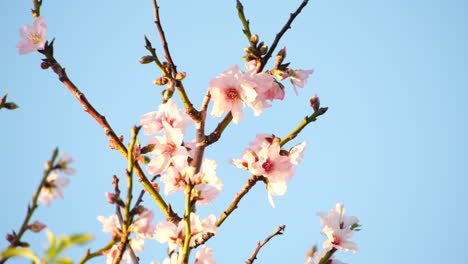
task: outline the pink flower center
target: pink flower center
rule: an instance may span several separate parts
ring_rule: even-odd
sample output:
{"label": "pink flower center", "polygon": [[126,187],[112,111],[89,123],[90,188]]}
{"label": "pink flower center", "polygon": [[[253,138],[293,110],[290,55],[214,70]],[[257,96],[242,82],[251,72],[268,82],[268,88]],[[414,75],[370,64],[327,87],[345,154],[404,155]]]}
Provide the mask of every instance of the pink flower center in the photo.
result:
{"label": "pink flower center", "polygon": [[234,101],[238,99],[239,95],[238,91],[236,91],[238,90],[234,88],[230,88],[226,91],[225,95],[227,100],[232,101]]}
{"label": "pink flower center", "polygon": [[164,153],[171,154],[175,152],[177,148],[175,144],[171,143],[169,143],[165,145],[165,149]]}
{"label": "pink flower center", "polygon": [[264,172],[271,172],[274,168],[274,164],[269,158],[267,161],[262,164],[262,168],[266,171]]}
{"label": "pink flower center", "polygon": [[334,234],[333,235],[333,239],[332,244],[335,245],[340,245],[341,243],[341,238],[338,236]]}

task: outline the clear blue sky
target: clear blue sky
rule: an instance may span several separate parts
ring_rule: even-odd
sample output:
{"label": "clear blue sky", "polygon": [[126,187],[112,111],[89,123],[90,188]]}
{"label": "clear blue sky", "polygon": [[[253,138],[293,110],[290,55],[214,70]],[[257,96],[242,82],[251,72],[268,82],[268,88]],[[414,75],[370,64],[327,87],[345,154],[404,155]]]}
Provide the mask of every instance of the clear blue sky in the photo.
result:
{"label": "clear blue sky", "polygon": [[[231,124],[220,142],[206,152],[206,157],[216,159],[220,165],[218,172],[226,187],[213,206],[199,209],[201,215],[220,214],[245,182],[249,174],[227,163],[229,158],[237,158],[257,133],[273,133],[281,137],[289,133],[309,111],[306,99],[317,93],[329,112],[304,130],[295,142],[308,141],[303,164],[299,166],[285,196],[277,198],[275,210],[269,205],[263,183],[256,186],[208,245],[214,249],[214,259],[221,263],[242,263],[250,256],[256,245],[280,225],[286,224],[285,234],[272,240],[259,254],[256,263],[303,263],[305,254],[312,245],[323,243],[316,211],[327,211],[337,202],[344,203],[349,213],[360,218],[363,229],[353,240],[359,244],[359,253],[340,253],[335,257],[347,263],[452,263],[468,258],[465,248],[467,209],[468,142],[467,135],[468,92],[467,3],[461,0],[371,1],[312,0],[280,42],[280,47],[286,46],[291,67],[317,70],[297,98],[287,84],[286,101],[277,103],[260,117],[254,117],[251,111],[246,111],[246,118],[237,125]],[[0,195],[0,236],[19,228],[32,194],[42,175],[43,164],[56,146],[74,158],[77,172],[64,192],[65,200],[56,200],[51,207],[41,206],[33,218],[43,221],[56,234],[90,231],[97,236],[88,246],[96,251],[111,237],[101,232],[101,224],[95,219],[99,215],[109,216],[115,209],[106,202],[103,192],[112,191],[111,176],[115,174],[123,179],[126,163],[119,153],[108,148],[108,140],[100,128],[50,70],[40,70],[40,53],[19,56],[15,45],[20,40],[18,28],[33,21],[29,11],[32,1],[0,1],[2,40],[0,44],[2,82],[0,92],[9,91],[9,98],[22,107],[14,111],[0,110],[0,157],[2,188]],[[138,59],[145,54],[143,37],[146,33],[162,55],[153,21],[151,1],[44,1],[42,12],[48,26],[48,39],[56,38],[55,46],[56,58],[67,69],[69,76],[100,112],[105,115],[117,133],[128,137],[130,129],[144,113],[156,110],[160,100],[160,89],[151,82],[161,74],[154,67],[138,64]],[[184,85],[198,107],[210,80],[233,64],[242,65],[243,48],[247,46],[235,8],[235,1],[160,1],[162,21],[178,69],[189,73]],[[247,17],[251,19],[251,30],[269,44],[300,1],[259,0],[244,2]],[[156,242],[148,242],[141,263],[163,260],[166,251]],[[46,235],[42,233],[27,236],[38,252],[46,242]],[[156,211],[156,222],[165,219],[149,198],[146,205]],[[78,261],[87,248],[83,247],[69,252]],[[181,199],[180,194],[168,198],[174,205]],[[220,119],[212,120],[207,124],[210,131]],[[104,263],[102,256],[88,263]],[[0,240],[0,249],[7,246],[6,240]]]}

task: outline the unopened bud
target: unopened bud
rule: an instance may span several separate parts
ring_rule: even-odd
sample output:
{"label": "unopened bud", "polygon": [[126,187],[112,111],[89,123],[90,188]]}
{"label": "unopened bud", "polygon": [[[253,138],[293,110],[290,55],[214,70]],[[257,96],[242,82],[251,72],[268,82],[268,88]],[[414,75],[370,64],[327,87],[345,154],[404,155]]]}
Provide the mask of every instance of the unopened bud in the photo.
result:
{"label": "unopened bud", "polygon": [[19,108],[19,106],[13,102],[6,102],[8,103],[4,103],[3,107],[7,108],[5,109],[13,110]]}
{"label": "unopened bud", "polygon": [[5,238],[6,238],[7,241],[11,243],[12,242],[14,241],[15,237],[15,236],[11,234],[7,234]]}
{"label": "unopened bud", "polygon": [[174,89],[169,89],[169,88],[165,90],[164,90],[163,94],[163,98],[164,102],[165,102],[171,98],[174,92]]}
{"label": "unopened bud", "polygon": [[258,42],[259,38],[257,34],[253,34],[252,36],[251,34],[250,41],[253,45],[256,45]]}
{"label": "unopened bud", "polygon": [[50,65],[47,61],[43,61],[40,66],[42,70],[43,68],[44,70],[49,68],[50,66]]}
{"label": "unopened bud", "polygon": [[179,81],[183,80],[186,76],[186,72],[178,72],[175,77],[175,80]]}
{"label": "unopened bud", "polygon": [[119,197],[115,194],[107,192],[106,191],[105,195],[107,199],[107,200],[110,204],[114,204],[118,201]]}
{"label": "unopened bud", "polygon": [[315,110],[313,111],[318,111],[318,110],[320,107],[320,101],[318,96],[316,95],[313,96],[309,99],[311,107]]}
{"label": "unopened bud", "polygon": [[154,189],[158,192],[160,191],[160,187],[159,186],[156,182],[153,182],[151,183]]}
{"label": "unopened bud", "polygon": [[276,67],[278,67],[282,63],[286,56],[286,47],[283,47],[278,53],[276,57]]}
{"label": "unopened bud", "polygon": [[156,79],[153,82],[154,84],[159,86],[166,85],[168,83],[168,79],[164,77],[160,77]]}
{"label": "unopened bud", "polygon": [[139,63],[142,64],[146,64],[154,62],[155,58],[152,56],[146,55],[148,56],[144,56],[140,58]]}
{"label": "unopened bud", "polygon": [[261,55],[265,55],[268,51],[268,46],[266,45],[262,45],[259,50]]}
{"label": "unopened bud", "polygon": [[35,221],[35,222],[29,225],[28,228],[29,229],[33,232],[37,233],[39,232],[47,226],[42,223],[38,221]]}

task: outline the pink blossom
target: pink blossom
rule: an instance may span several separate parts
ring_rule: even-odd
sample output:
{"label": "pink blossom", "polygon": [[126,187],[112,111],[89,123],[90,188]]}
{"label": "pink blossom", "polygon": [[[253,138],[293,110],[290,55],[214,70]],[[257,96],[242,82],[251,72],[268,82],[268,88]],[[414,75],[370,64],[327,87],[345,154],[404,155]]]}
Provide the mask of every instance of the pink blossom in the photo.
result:
{"label": "pink blossom", "polygon": [[173,99],[169,99],[166,103],[159,106],[158,111],[148,113],[142,116],[140,123],[143,126],[145,135],[153,135],[162,132],[164,128],[170,127],[180,129],[183,135],[186,129],[192,122],[189,116],[181,109],[177,109],[177,103]]}
{"label": "pink blossom", "polygon": [[196,201],[196,204],[202,206],[212,204],[212,200],[218,197],[219,193],[218,189],[217,189],[213,187],[209,188],[208,189],[206,184],[198,184],[194,186],[194,187],[191,194],[191,198]]}
{"label": "pink blossom", "polygon": [[253,102],[257,96],[255,89],[256,84],[243,78],[243,74],[237,65],[232,65],[229,69],[210,81],[209,87],[211,98],[214,102],[213,109],[212,107],[211,115],[215,117],[220,117],[225,112],[231,112],[233,116],[233,122],[237,124],[241,120],[243,119],[243,108],[245,107],[244,102]]}
{"label": "pink blossom", "polygon": [[38,16],[40,17],[36,18],[32,26],[30,25],[25,25],[20,29],[19,33],[23,40],[19,42],[16,46],[19,50],[19,54],[22,55],[35,51],[44,49],[46,41],[46,37],[47,27],[42,16]]}
{"label": "pink blossom", "polygon": [[180,171],[176,168],[172,166],[171,166],[167,169],[166,173],[161,176],[160,181],[164,183],[165,185],[165,191],[164,191],[166,195],[169,195],[185,188],[186,184],[186,179],[185,174],[187,173],[183,170],[182,172]]}
{"label": "pink blossom", "polygon": [[216,264],[216,260],[215,262],[212,258],[213,250],[204,245],[200,248],[200,249],[196,254],[195,264]]}
{"label": "pink blossom", "polygon": [[289,152],[289,157],[291,161],[292,164],[296,165],[300,164],[300,160],[303,156],[303,152],[306,146],[306,142],[301,142],[303,143],[298,144],[291,148],[291,149]]}
{"label": "pink blossom", "polygon": [[62,199],[63,199],[62,189],[68,185],[69,181],[69,179],[65,178],[58,178],[58,174],[57,171],[52,171],[49,176],[48,176],[44,185],[41,190],[40,194],[38,198],[38,201],[48,206],[52,203],[54,197],[58,197]]}
{"label": "pink blossom", "polygon": [[231,159],[230,162],[239,168],[248,170],[255,175],[263,175],[267,180],[268,198],[273,207],[275,206],[271,196],[285,195],[287,188],[287,181],[291,179],[294,173],[293,165],[299,164],[302,156],[302,152],[305,146],[305,143],[300,144],[292,148],[288,156],[287,152],[281,150],[279,143],[279,139],[271,135],[263,134],[257,134],[256,139],[250,143],[250,147],[244,151],[240,159]]}
{"label": "pink blossom", "polygon": [[67,153],[62,153],[61,157],[59,158],[58,165],[59,170],[64,173],[68,175],[72,175],[76,172],[75,171],[74,169],[69,167],[70,166],[68,165],[74,161],[73,158],[66,154]]}
{"label": "pink blossom", "polygon": [[321,233],[327,236],[327,240],[323,243],[323,247],[328,250],[335,248],[339,250],[357,252],[357,244],[347,240],[352,237],[355,231],[351,229],[353,225],[358,223],[358,218],[354,216],[346,216],[345,214],[346,212],[343,204],[336,204],[334,208],[332,208],[329,214],[322,212],[316,213],[320,217],[320,221],[323,229]]}
{"label": "pink blossom", "polygon": [[[102,254],[106,256],[106,264],[113,264],[115,259],[117,256],[119,252],[119,244],[114,244],[111,249],[102,252]],[[144,240],[138,237],[137,237],[130,240],[129,244],[133,251],[142,251],[144,250],[143,245],[144,247]],[[124,250],[126,251],[123,254],[122,259],[120,263],[124,262],[127,263],[133,263],[130,254],[128,250]]]}
{"label": "pink blossom", "polygon": [[183,135],[179,129],[175,129],[170,127],[168,127],[163,130],[165,132],[163,137],[157,136],[149,140],[149,144],[154,144],[154,148],[151,153],[153,156],[147,167],[148,172],[154,175],[167,172],[166,171],[170,165],[174,166],[179,169],[184,167],[188,165],[187,160],[189,155],[187,149],[182,145]]}
{"label": "pink blossom", "polygon": [[300,87],[301,88],[303,88],[307,82],[309,75],[313,73],[315,71],[313,70],[294,70],[296,71],[291,70],[290,79],[294,89],[296,95],[298,95],[297,88],[296,90],[296,85]]}
{"label": "pink blossom", "polygon": [[217,165],[216,161],[207,159],[205,159],[202,165],[202,170],[196,175],[191,180],[193,184],[200,184],[198,183],[208,184],[212,186],[218,190],[222,190],[224,186],[220,179],[217,177],[216,173]]}
{"label": "pink blossom", "polygon": [[[177,248],[182,248],[185,238],[185,234],[186,230],[184,221],[180,221],[177,226],[171,222],[161,222],[156,226],[156,230],[154,233],[153,238],[157,240],[161,243],[168,243],[169,247],[171,251]],[[193,246],[198,239],[201,239],[203,232],[217,233],[217,227],[215,226],[216,218],[214,215],[210,215],[201,222],[199,216],[194,213],[193,212],[190,216],[192,239],[191,237],[190,245]]]}
{"label": "pink blossom", "polygon": [[103,216],[98,216],[97,218],[103,225],[103,227],[102,232],[107,233],[112,233],[117,232],[119,231],[121,227],[117,215],[112,215],[107,218]]}
{"label": "pink blossom", "polygon": [[[256,84],[255,90],[258,94],[257,99],[253,102],[255,105],[255,101],[260,101],[269,100],[271,101],[275,99],[284,100],[284,91],[271,75],[263,72],[257,73],[257,68],[255,63],[249,62],[246,66],[247,70],[244,75],[244,78]],[[265,102],[261,104],[269,105],[264,107],[265,108],[271,106]]]}
{"label": "pink blossom", "polygon": [[144,238],[147,238],[152,236],[154,232],[155,228],[155,226],[151,224],[154,218],[154,212],[145,208],[144,209],[139,215],[139,218],[129,227],[129,231],[135,233]]}

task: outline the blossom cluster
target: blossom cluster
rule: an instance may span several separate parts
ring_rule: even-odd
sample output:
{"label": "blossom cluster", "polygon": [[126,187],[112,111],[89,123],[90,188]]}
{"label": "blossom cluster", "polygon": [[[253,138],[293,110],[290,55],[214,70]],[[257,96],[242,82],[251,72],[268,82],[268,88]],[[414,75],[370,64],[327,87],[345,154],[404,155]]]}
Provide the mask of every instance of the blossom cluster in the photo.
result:
{"label": "blossom cluster", "polygon": [[[338,203],[331,209],[330,213],[320,212],[316,213],[320,217],[320,221],[322,228],[321,234],[325,235],[327,239],[323,244],[323,248],[328,251],[333,249],[337,250],[346,251],[357,252],[358,247],[356,243],[348,240],[353,236],[356,231],[359,231],[359,219],[354,216],[346,216],[346,211],[343,204]],[[324,251],[318,251],[313,254],[313,256],[308,256],[306,260],[305,264],[317,264],[325,256],[326,252]],[[345,264],[342,262],[335,259],[331,256],[328,263],[333,264]]]}
{"label": "blossom cluster", "polygon": [[249,171],[254,175],[261,175],[265,177],[267,182],[267,188],[270,202],[274,208],[274,203],[271,196],[276,196],[285,195],[287,188],[287,181],[291,179],[294,174],[294,169],[293,165],[297,165],[300,163],[306,143],[304,142],[295,146],[289,151],[285,151],[281,149],[279,138],[272,135],[262,134],[257,134],[256,138],[243,153],[240,159],[231,159],[231,163],[239,168],[241,168]]}
{"label": "blossom cluster", "polygon": [[56,197],[63,199],[62,189],[66,187],[69,183],[69,179],[65,178],[59,177],[59,172],[69,175],[74,174],[74,169],[70,168],[68,165],[73,162],[72,158],[66,154],[62,154],[57,164],[52,168],[53,165],[48,162],[45,163],[45,168],[51,171],[46,179],[44,184],[37,200],[47,206],[51,205],[52,201]]}

